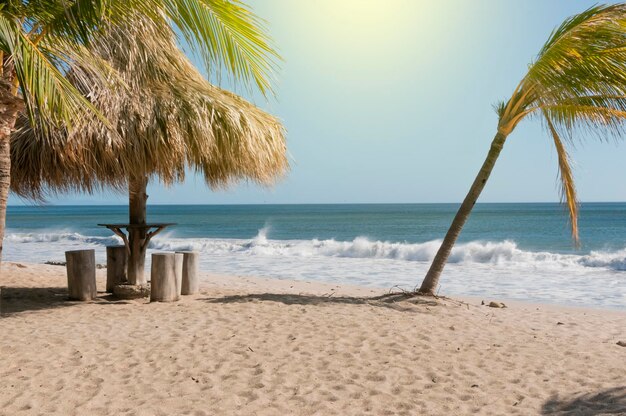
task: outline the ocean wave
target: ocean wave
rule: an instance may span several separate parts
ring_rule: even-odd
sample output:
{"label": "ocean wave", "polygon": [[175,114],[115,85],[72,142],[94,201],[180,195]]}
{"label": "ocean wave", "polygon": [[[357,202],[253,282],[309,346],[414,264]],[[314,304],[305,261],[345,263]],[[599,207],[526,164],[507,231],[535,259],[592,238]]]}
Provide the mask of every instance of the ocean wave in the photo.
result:
{"label": "ocean wave", "polygon": [[[424,262],[432,261],[441,243],[441,239],[420,243],[404,243],[381,241],[373,241],[365,237],[358,237],[350,241],[338,241],[333,239],[321,240],[272,240],[267,238],[267,230],[263,229],[252,240],[214,239],[155,239],[151,244],[152,249],[172,251],[181,250],[195,250],[216,255],[234,253],[272,257],[312,257],[316,256],[346,258],[386,259],[403,261]],[[448,263],[474,263],[505,266],[510,265],[535,267],[580,268],[604,268],[617,271],[626,271],[626,249],[611,252],[593,251],[586,255],[565,254],[548,252],[535,252],[520,249],[514,241],[505,240],[500,242],[478,241],[458,244],[453,248]]]}
{"label": "ocean wave", "polygon": [[[413,262],[431,262],[441,243],[440,239],[421,243],[408,243],[381,241],[373,241],[365,237],[358,237],[350,241],[338,241],[333,239],[319,240],[273,240],[268,238],[268,228],[263,228],[253,239],[176,238],[165,235],[153,239],[148,247],[152,250],[169,251],[195,250],[210,255],[220,256],[232,254],[251,256],[276,257],[328,257],[364,259],[382,259]],[[449,258],[449,263],[463,264],[470,263],[490,265],[553,268],[603,268],[616,271],[626,271],[626,249],[615,251],[593,251],[585,255],[566,254],[547,252],[534,252],[520,249],[514,241],[505,240],[497,242],[485,241],[475,241],[458,244],[454,247]],[[10,244],[26,244],[49,243],[75,245],[83,243],[98,246],[103,246],[121,243],[121,239],[117,237],[86,236],[72,232],[25,234],[14,233],[6,235],[6,241]]]}
{"label": "ocean wave", "polygon": [[122,242],[121,238],[114,236],[105,237],[95,236],[85,236],[79,233],[71,232],[62,232],[58,233],[10,233],[5,236],[5,241],[13,244],[26,243],[30,243],[71,242],[93,244],[106,246],[109,245],[121,244]]}

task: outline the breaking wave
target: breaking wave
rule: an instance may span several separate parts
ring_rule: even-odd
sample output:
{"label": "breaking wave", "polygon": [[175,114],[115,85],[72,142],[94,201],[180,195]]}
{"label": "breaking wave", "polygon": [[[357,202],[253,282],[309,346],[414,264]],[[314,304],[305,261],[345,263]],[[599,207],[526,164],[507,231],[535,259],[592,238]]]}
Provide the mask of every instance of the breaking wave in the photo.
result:
{"label": "breaking wave", "polygon": [[[380,241],[373,241],[365,237],[357,237],[351,241],[323,240],[272,240],[267,238],[268,230],[266,226],[252,239],[175,238],[166,235],[155,238],[150,245],[150,249],[164,251],[187,250],[196,250],[206,254],[219,256],[235,253],[241,255],[271,257],[330,257],[376,259],[383,259],[412,262],[428,262],[432,260],[441,242],[437,240],[420,243],[407,243]],[[459,244],[454,247],[449,259],[449,263],[478,263],[490,265],[547,268],[603,268],[616,271],[626,271],[626,249],[615,251],[593,251],[583,255],[528,251],[520,249],[515,242],[506,240],[497,242],[485,241],[475,241]],[[8,234],[5,241],[11,245],[55,242],[57,246],[84,244],[96,247],[122,243],[118,237],[85,236],[78,233],[62,232],[63,233],[25,234]]]}
{"label": "breaking wave", "polygon": [[113,236],[108,237],[90,236],[85,236],[79,233],[71,232],[62,232],[60,233],[12,233],[5,236],[5,241],[10,244],[29,243],[44,243],[57,242],[61,243],[65,242],[78,243],[95,244],[104,246],[109,245],[120,244],[122,240],[120,238]]}

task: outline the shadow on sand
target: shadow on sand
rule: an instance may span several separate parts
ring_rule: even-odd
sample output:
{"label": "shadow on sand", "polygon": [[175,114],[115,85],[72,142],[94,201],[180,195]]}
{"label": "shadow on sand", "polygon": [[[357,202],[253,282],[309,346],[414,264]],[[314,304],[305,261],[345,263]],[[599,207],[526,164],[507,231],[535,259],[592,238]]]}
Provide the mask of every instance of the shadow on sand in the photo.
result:
{"label": "shadow on sand", "polygon": [[[66,287],[3,287],[0,296],[0,317],[6,317],[20,313],[73,306],[84,302],[73,301],[68,299],[68,291]],[[114,297],[103,292],[98,292],[98,298],[90,302],[100,304],[122,304],[127,302],[118,300]]]}
{"label": "shadow on sand", "polygon": [[336,304],[365,305],[384,307],[400,311],[408,311],[415,312],[420,310],[407,305],[433,306],[437,306],[441,303],[432,298],[414,297],[409,299],[405,296],[401,294],[397,295],[386,295],[374,297],[354,297],[327,295],[282,294],[267,293],[255,294],[227,296],[216,298],[199,299],[211,303],[240,303],[256,301],[273,302],[277,302],[289,305],[313,305]]}
{"label": "shadow on sand", "polygon": [[0,312],[3,317],[27,311],[34,311],[46,309],[53,309],[71,305],[74,303],[68,301],[68,293],[67,288],[59,287],[3,287],[0,300]]}
{"label": "shadow on sand", "polygon": [[[260,294],[237,295],[214,298],[202,298],[197,300],[218,304],[239,303],[256,301],[271,302],[278,302],[288,305],[315,305],[334,304],[367,305],[378,307],[385,307],[399,311],[414,312],[428,312],[428,307],[438,306],[442,302],[430,297],[408,297],[404,294],[390,294],[374,297],[357,297],[335,296],[331,293],[326,295],[283,294],[264,293]],[[3,287],[0,296],[0,318],[27,312],[68,307],[85,303],[69,300],[67,288],[63,287]],[[104,305],[126,304],[131,301],[120,300],[103,292],[98,292],[98,297],[89,303]],[[417,308],[413,306],[422,306],[425,308]]]}
{"label": "shadow on sand", "polygon": [[542,408],[542,415],[570,415],[585,416],[608,415],[626,415],[626,386],[602,390],[594,393],[589,393],[567,398],[552,397],[545,402]]}

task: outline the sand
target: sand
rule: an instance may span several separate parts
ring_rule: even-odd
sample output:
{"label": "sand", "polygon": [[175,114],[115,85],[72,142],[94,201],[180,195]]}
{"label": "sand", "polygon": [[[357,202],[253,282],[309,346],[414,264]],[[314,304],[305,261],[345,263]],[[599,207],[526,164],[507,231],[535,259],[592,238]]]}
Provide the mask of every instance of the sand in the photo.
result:
{"label": "sand", "polygon": [[[626,312],[510,303],[503,310],[480,305],[480,300],[427,300],[391,303],[362,298],[378,294],[370,289],[314,283],[206,275],[201,292],[176,303],[147,303],[143,301],[113,301],[102,292],[98,301],[83,303],[66,301],[64,267],[4,263],[1,276],[2,294],[0,329],[0,415],[331,415],[572,414],[577,415],[626,414],[626,348],[616,344],[626,338]],[[104,288],[105,270],[98,270],[99,288]]]}

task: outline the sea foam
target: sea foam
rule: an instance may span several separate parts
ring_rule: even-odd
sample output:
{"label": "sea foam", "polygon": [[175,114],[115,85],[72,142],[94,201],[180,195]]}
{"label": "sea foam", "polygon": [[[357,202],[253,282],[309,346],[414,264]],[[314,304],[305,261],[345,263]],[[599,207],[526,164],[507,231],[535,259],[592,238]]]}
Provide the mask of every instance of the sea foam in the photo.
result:
{"label": "sea foam", "polygon": [[[262,276],[283,279],[315,280],[383,288],[399,287],[411,290],[421,282],[441,242],[437,240],[418,243],[379,241],[360,236],[349,241],[329,239],[291,240],[276,240],[269,238],[269,228],[265,227],[250,239],[198,238],[177,238],[170,234],[161,234],[152,240],[148,250],[147,267],[150,268],[150,253],[157,251],[196,250],[200,252],[200,268],[204,271],[228,275]],[[505,299],[512,298],[537,302],[553,302],[578,305],[626,308],[626,249],[611,251],[592,251],[586,254],[573,254],[523,250],[513,241],[475,241],[458,244],[454,247],[441,279],[441,291],[448,295],[489,296]],[[36,263],[51,260],[63,260],[65,250],[94,248],[98,262],[106,262],[105,245],[122,243],[118,237],[87,236],[72,232],[63,231],[56,233],[8,233],[5,242],[5,260]]]}
{"label": "sea foam", "polygon": [[[280,257],[330,257],[364,259],[382,259],[413,262],[431,262],[442,241],[436,240],[420,243],[373,241],[365,237],[358,237],[350,241],[338,241],[333,239],[317,240],[273,240],[268,238],[269,227],[264,227],[253,239],[180,238],[176,238],[165,235],[154,238],[148,248],[159,251],[197,250],[208,255],[226,255],[235,253],[248,256]],[[573,268],[602,268],[618,271],[626,271],[626,249],[614,251],[592,251],[586,255],[556,253],[544,251],[529,251],[520,249],[514,241],[505,240],[497,242],[487,241],[474,241],[455,245],[447,262],[456,264],[475,263],[498,265],[524,265],[540,267]],[[121,244],[121,239],[117,237],[86,236],[72,232],[61,232],[57,233],[9,233],[5,238],[6,245],[15,249],[11,251],[18,253],[20,245],[36,245],[48,248],[38,253],[47,253],[49,248],[54,248],[56,252],[62,252],[64,248],[83,244],[87,246],[102,247],[114,244]],[[46,258],[37,258],[37,253],[30,252],[28,257],[38,261],[49,260]],[[48,247],[51,242],[54,246]]]}

